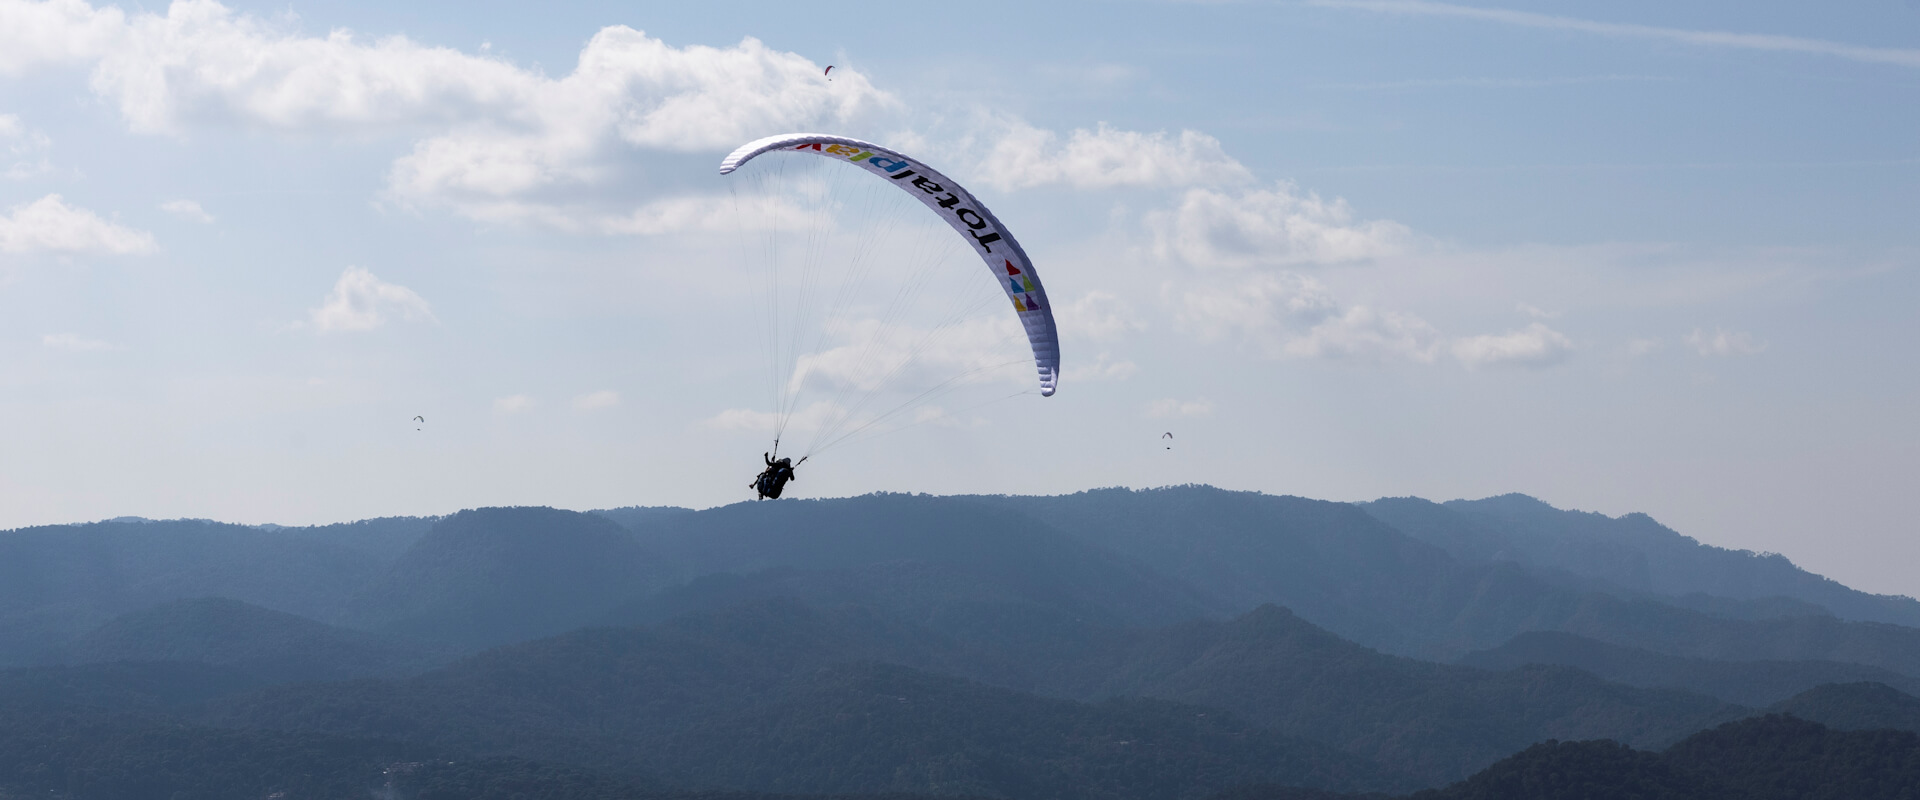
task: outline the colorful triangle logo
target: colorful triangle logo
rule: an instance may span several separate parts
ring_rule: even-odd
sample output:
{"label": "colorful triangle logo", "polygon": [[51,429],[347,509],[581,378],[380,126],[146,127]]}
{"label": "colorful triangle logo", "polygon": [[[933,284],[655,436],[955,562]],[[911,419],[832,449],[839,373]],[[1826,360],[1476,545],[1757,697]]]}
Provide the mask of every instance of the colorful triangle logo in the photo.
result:
{"label": "colorful triangle logo", "polygon": [[1017,311],[1024,312],[1029,309],[1022,303],[1020,298],[1016,296],[1014,299],[1014,303]]}
{"label": "colorful triangle logo", "polygon": [[1012,265],[1010,260],[1006,260],[1005,263],[1008,276],[1020,275],[1022,271],[1013,265]]}
{"label": "colorful triangle logo", "polygon": [[1034,291],[1034,287],[1030,279],[1023,276],[1021,280],[1025,287],[1025,291],[1030,292]]}

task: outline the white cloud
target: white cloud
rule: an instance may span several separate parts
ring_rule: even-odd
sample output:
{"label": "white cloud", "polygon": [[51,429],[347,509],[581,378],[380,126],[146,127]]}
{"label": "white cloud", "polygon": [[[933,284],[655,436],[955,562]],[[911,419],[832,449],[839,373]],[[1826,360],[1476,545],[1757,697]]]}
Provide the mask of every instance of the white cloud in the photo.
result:
{"label": "white cloud", "polygon": [[1517,304],[1516,310],[1525,315],[1538,319],[1552,319],[1561,316],[1560,312],[1548,312],[1529,304],[1523,302]]}
{"label": "white cloud", "polygon": [[0,253],[92,253],[122,255],[148,253],[156,250],[157,246],[151,234],[124,227],[107,221],[88,210],[66,204],[60,195],[51,194],[33,202],[12,207],[8,215],[0,216]]}
{"label": "white cloud", "polygon": [[[856,72],[837,70],[833,84],[822,81],[819,66],[796,54],[773,51],[752,37],[731,48],[672,47],[632,29],[615,27],[602,30],[587,46],[574,73],[555,81],[526,75],[536,88],[523,102],[418,143],[412,152],[396,161],[389,175],[389,195],[403,204],[445,205],[471,217],[499,220],[517,212],[520,219],[550,223],[554,210],[542,207],[542,190],[606,185],[618,171],[625,151],[634,148],[681,151],[724,150],[770,131],[840,124],[896,102]],[[641,233],[652,227],[644,208],[638,214]]]}
{"label": "white cloud", "polygon": [[493,400],[493,407],[496,412],[510,414],[528,410],[533,407],[534,401],[530,396],[523,394],[517,394],[499,398]]}
{"label": "white cloud", "polygon": [[1287,356],[1364,361],[1400,361],[1431,362],[1438,346],[1436,329],[1417,316],[1356,305],[1315,325],[1303,335],[1287,342],[1284,348]]}
{"label": "white cloud", "polygon": [[364,40],[343,29],[312,37],[210,0],[176,0],[163,15],[94,8],[81,0],[0,0],[0,73],[65,62],[92,65],[92,90],[113,102],[132,129],[145,132],[177,132],[193,124],[234,123],[303,132],[324,128],[422,130],[427,135],[390,170],[388,196],[404,205],[443,206],[480,218],[548,222],[568,212],[539,196],[542,191],[608,185],[633,150],[722,151],[768,131],[841,125],[898,102],[851,68],[836,69],[832,83],[822,78],[821,65],[747,37],[733,47],[675,47],[624,25],[601,29],[581,50],[574,71],[557,78],[487,55],[425,45],[400,36]]}
{"label": "white cloud", "polygon": [[0,75],[17,75],[42,65],[83,62],[98,58],[124,39],[126,28],[125,15],[117,8],[95,9],[81,0],[51,0],[47,2],[30,2],[26,0],[0,0]]}
{"label": "white cloud", "polygon": [[[700,427],[717,430],[734,431],[771,432],[779,429],[781,419],[779,413],[741,409],[728,409],[699,423]],[[847,409],[837,404],[825,401],[818,401],[794,412],[788,416],[786,429],[792,431],[817,431],[831,422],[845,419],[848,413]]]}
{"label": "white cloud", "polygon": [[364,268],[351,266],[345,269],[320,307],[309,311],[310,323],[318,332],[367,331],[380,327],[395,313],[407,320],[434,319],[428,303],[411,289],[382,281]]}
{"label": "white cloud", "polygon": [[1212,402],[1204,397],[1191,400],[1181,400],[1173,398],[1165,398],[1148,403],[1145,413],[1147,417],[1155,418],[1204,416],[1211,413],[1214,407]]}
{"label": "white cloud", "polygon": [[941,406],[923,406],[914,410],[910,425],[932,424],[938,427],[952,428],[968,426],[983,427],[991,423],[987,420],[977,416],[964,420],[956,416]]}
{"label": "white cloud", "polygon": [[1125,301],[1110,292],[1094,290],[1088,292],[1079,299],[1065,305],[1055,305],[1054,312],[1060,329],[1091,341],[1104,342],[1117,340],[1130,332],[1142,330],[1146,327],[1133,307]]}
{"label": "white cloud", "polygon": [[192,221],[203,223],[211,223],[215,221],[214,217],[206,212],[196,201],[185,199],[177,199],[160,204],[160,209]]}
{"label": "white cloud", "polygon": [[[685,196],[653,201],[627,214],[601,217],[595,224],[596,231],[609,234],[650,235],[684,232],[745,232],[741,226],[756,226],[751,230],[804,230],[817,229],[830,218],[817,209],[805,208],[790,198],[767,196],[744,196],[737,198],[717,196]],[[554,227],[564,227],[564,223],[556,222]]]}
{"label": "white cloud", "polygon": [[1699,31],[1633,24],[1610,23],[1529,12],[1467,6],[1418,0],[1308,0],[1311,4],[1327,7],[1428,16],[1448,16],[1483,20],[1525,27],[1571,30],[1601,35],[1661,40],[1701,46],[1828,55],[1861,62],[1920,68],[1920,49],[1870,47],[1799,37],[1714,31]]}
{"label": "white cloud", "polygon": [[1299,195],[1291,184],[1282,183],[1271,189],[1253,189],[1230,193],[1201,188],[1188,189],[1175,209],[1150,213],[1145,222],[1154,235],[1153,250],[1157,256],[1199,267],[1237,267],[1349,262],[1402,252],[1411,233],[1404,225],[1386,220],[1356,222],[1345,200],[1325,201],[1316,194]]}
{"label": "white cloud", "polygon": [[826,333],[846,344],[799,356],[790,385],[792,391],[809,387],[832,390],[874,391],[889,383],[902,386],[926,386],[949,381],[953,384],[990,382],[1018,375],[1021,380],[1031,380],[1032,373],[1012,369],[1017,364],[1032,364],[1024,330],[1012,314],[969,319],[932,329],[870,319],[828,321]]}
{"label": "white cloud", "polygon": [[1753,355],[1763,352],[1766,348],[1766,344],[1756,342],[1751,334],[1746,332],[1730,331],[1718,327],[1710,334],[1703,329],[1696,329],[1687,337],[1686,342],[1702,356],[1711,357],[1724,357]]}
{"label": "white cloud", "polygon": [[1092,364],[1075,364],[1070,372],[1065,373],[1075,382],[1085,381],[1126,380],[1138,371],[1138,366],[1134,362],[1125,360],[1113,360],[1109,353],[1102,352],[1096,356]]}
{"label": "white cloud", "polygon": [[1626,349],[1629,356],[1639,357],[1651,354],[1661,349],[1665,344],[1657,338],[1637,338],[1628,342]]}
{"label": "white cloud", "polygon": [[618,392],[610,390],[601,390],[577,396],[573,401],[574,408],[585,411],[599,410],[613,407],[619,405],[621,399]]}
{"label": "white cloud", "polygon": [[1434,361],[1441,345],[1440,332],[1416,316],[1356,305],[1343,307],[1318,281],[1294,273],[1259,274],[1237,284],[1190,289],[1181,297],[1175,320],[1180,328],[1204,340],[1240,339],[1277,358],[1321,358],[1364,361]]}
{"label": "white cloud", "polygon": [[1103,123],[1093,130],[1075,129],[1062,145],[1059,135],[1013,118],[999,122],[1005,129],[982,160],[977,172],[985,183],[1006,190],[1062,183],[1082,190],[1126,186],[1185,186],[1244,182],[1252,176],[1242,164],[1225,154],[1216,138],[1188,129],[1176,135],[1165,132],[1147,133],[1114,129]]}
{"label": "white cloud", "polygon": [[52,166],[46,154],[51,146],[51,141],[44,133],[27,130],[16,115],[0,114],[0,176],[12,180],[21,180],[52,171]]}
{"label": "white cloud", "polygon": [[1563,362],[1571,353],[1574,346],[1569,338],[1541,323],[1535,322],[1522,329],[1502,334],[1480,335],[1456,339],[1449,347],[1453,355],[1470,368],[1485,366],[1514,366],[1526,368],[1542,368]]}
{"label": "white cloud", "polygon": [[45,334],[41,338],[42,345],[51,348],[80,352],[85,351],[103,351],[121,349],[108,342],[83,337],[70,333]]}

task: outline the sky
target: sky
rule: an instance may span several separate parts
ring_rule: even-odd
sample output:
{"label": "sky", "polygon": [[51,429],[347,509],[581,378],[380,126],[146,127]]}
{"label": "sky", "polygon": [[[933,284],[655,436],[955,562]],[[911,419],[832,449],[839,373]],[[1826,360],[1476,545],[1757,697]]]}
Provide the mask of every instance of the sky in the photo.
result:
{"label": "sky", "polygon": [[[985,385],[916,409],[916,425],[835,448],[800,469],[795,495],[1042,493],[1194,483],[1342,501],[1411,495],[1441,500],[1523,492],[1558,506],[1615,515],[1640,511],[1708,544],[1773,553],[1865,591],[1920,595],[1920,529],[1909,509],[1920,463],[1920,2],[1381,2],[832,4],[160,3],[0,0],[0,528],[135,515],[304,525],[496,505],[704,507],[742,501],[768,442],[768,364],[737,198],[715,167],[739,143],[792,130],[852,135],[912,153],[968,186],[1020,239],[1043,277],[1061,329],[1062,387],[1052,398]],[[805,355],[824,358],[873,308],[852,302]]]}

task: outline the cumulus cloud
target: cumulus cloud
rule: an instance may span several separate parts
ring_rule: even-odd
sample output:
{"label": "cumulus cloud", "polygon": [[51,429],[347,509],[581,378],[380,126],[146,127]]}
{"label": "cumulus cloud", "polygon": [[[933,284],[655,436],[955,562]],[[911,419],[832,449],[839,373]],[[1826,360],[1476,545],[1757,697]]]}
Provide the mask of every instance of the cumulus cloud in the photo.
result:
{"label": "cumulus cloud", "polygon": [[52,171],[52,166],[46,154],[51,146],[51,141],[44,133],[27,130],[16,115],[0,114],[0,176],[12,180],[19,180]]}
{"label": "cumulus cloud", "polygon": [[189,220],[202,223],[211,223],[215,221],[214,217],[206,212],[197,201],[185,199],[178,199],[162,203],[159,207],[163,210]]}
{"label": "cumulus cloud", "polygon": [[1316,193],[1300,194],[1291,184],[1281,183],[1270,189],[1251,189],[1229,192],[1197,187],[1186,191],[1175,208],[1147,214],[1146,223],[1153,236],[1153,251],[1157,256],[1198,267],[1238,267],[1338,263],[1375,258],[1403,251],[1411,232],[1404,225],[1386,220],[1357,221],[1345,200],[1325,201]]}
{"label": "cumulus cloud", "polygon": [[1239,283],[1188,290],[1179,300],[1175,324],[1204,340],[1236,339],[1249,343],[1275,358],[1324,358],[1363,361],[1434,361],[1443,339],[1435,328],[1416,316],[1357,305],[1342,305],[1317,280],[1296,274],[1260,274]]}
{"label": "cumulus cloud", "polygon": [[601,390],[577,396],[573,401],[573,405],[577,410],[590,411],[610,408],[618,405],[621,399],[618,392],[610,390]]}
{"label": "cumulus cloud", "polygon": [[584,46],[574,72],[556,79],[497,58],[425,45],[399,35],[366,40],[345,29],[309,37],[211,0],[177,0],[164,13],[126,16],[114,9],[95,10],[83,2],[61,1],[57,12],[12,0],[0,3],[0,21],[31,20],[31,27],[8,25],[0,49],[14,53],[0,68],[18,70],[37,62],[92,62],[92,89],[113,100],[136,131],[171,131],[190,118],[225,118],[303,132],[324,125],[498,124],[517,127],[550,147],[606,135],[636,145],[688,151],[730,146],[760,132],[851,113],[885,100],[857,70],[838,70],[832,85],[819,78],[820,67],[796,54],[774,51],[751,37],[732,47],[673,47],[626,26],[605,27]]}
{"label": "cumulus cloud", "polygon": [[411,289],[382,281],[364,268],[350,266],[344,270],[331,291],[318,308],[309,311],[309,322],[320,333],[369,331],[382,326],[395,315],[407,320],[434,319],[428,303]]}
{"label": "cumulus cloud", "polygon": [[81,0],[50,0],[46,2],[32,2],[28,0],[0,0],[0,75],[18,75],[39,66],[86,62],[98,58],[123,40],[127,27],[124,14],[117,8],[96,9]]}
{"label": "cumulus cloud", "polygon": [[18,72],[43,64],[91,64],[91,85],[138,132],[175,132],[194,122],[235,123],[304,132],[331,127],[360,131],[380,127],[428,134],[390,169],[388,195],[403,205],[444,206],[476,217],[550,222],[561,214],[538,193],[606,182],[632,149],[691,151],[726,149],[768,131],[843,124],[863,114],[898,104],[854,69],[838,69],[831,84],[821,78],[821,66],[797,54],[774,50],[750,37],[731,47],[674,47],[629,27],[603,28],[583,47],[573,71],[558,78],[487,55],[425,45],[401,36],[365,39],[343,29],[312,37],[209,0],[176,0],[163,15],[94,8],[81,0],[40,3],[0,0],[0,72]]}
{"label": "cumulus cloud", "polygon": [[1205,416],[1213,411],[1213,403],[1204,397],[1191,400],[1183,400],[1172,398],[1165,398],[1148,403],[1145,413],[1147,417],[1156,418]]}
{"label": "cumulus cloud", "polygon": [[1354,305],[1316,324],[1304,334],[1286,343],[1285,350],[1289,356],[1364,361],[1384,361],[1401,360],[1430,363],[1435,357],[1437,332],[1431,325],[1415,315]]}
{"label": "cumulus cloud", "polygon": [[517,413],[528,410],[535,404],[530,396],[523,394],[517,394],[499,398],[493,400],[493,407],[496,412],[510,414]]}
{"label": "cumulus cloud", "polygon": [[34,202],[15,206],[5,215],[0,215],[0,253],[33,253],[42,252],[77,254],[86,253],[120,255],[150,253],[158,248],[151,234],[114,224],[85,209],[69,205],[58,194],[50,194]]}
{"label": "cumulus cloud", "polygon": [[[847,122],[863,113],[896,103],[855,71],[839,72],[831,86],[820,79],[820,66],[798,55],[771,50],[752,37],[731,48],[697,47],[675,48],[627,27],[605,28],[589,42],[574,73],[554,81],[526,73],[519,77],[533,89],[512,107],[419,142],[411,153],[396,161],[389,175],[389,195],[404,204],[447,205],[471,217],[499,219],[518,211],[524,219],[547,222],[537,195],[544,190],[600,184],[613,173],[625,148],[689,151],[726,149],[768,131]],[[694,221],[699,217],[660,217],[643,208],[632,226],[651,233],[663,221]]]}
{"label": "cumulus cloud", "polygon": [[60,333],[56,334],[46,334],[41,337],[42,345],[49,348],[79,352],[115,350],[119,348],[111,343],[99,340],[82,337],[71,333]]}
{"label": "cumulus cloud", "polygon": [[968,319],[932,329],[871,319],[838,319],[827,323],[826,334],[845,344],[799,356],[789,389],[796,391],[809,387],[828,390],[874,391],[890,381],[903,386],[924,386],[945,382],[964,384],[1002,380],[1013,374],[1029,380],[1032,373],[1012,370],[1015,364],[1032,364],[1025,333],[1013,314]]}
{"label": "cumulus cloud", "polygon": [[1512,366],[1526,368],[1541,368],[1561,363],[1572,353],[1573,345],[1569,338],[1541,323],[1535,322],[1522,329],[1500,334],[1478,335],[1456,339],[1450,346],[1451,354],[1470,368],[1485,366]]}
{"label": "cumulus cloud", "polygon": [[1062,143],[1060,135],[1013,118],[999,122],[1005,129],[981,161],[978,173],[986,184],[1009,190],[1061,183],[1081,190],[1130,186],[1170,187],[1241,182],[1252,179],[1248,169],[1225,153],[1217,139],[1193,130],[1148,133],[1115,129],[1103,123],[1092,130],[1076,128]]}
{"label": "cumulus cloud", "polygon": [[1126,380],[1138,371],[1138,365],[1131,361],[1113,359],[1109,353],[1102,352],[1096,356],[1092,363],[1083,365],[1075,364],[1069,374],[1074,382],[1087,381]]}
{"label": "cumulus cloud", "polygon": [[1092,341],[1103,342],[1116,340],[1131,332],[1146,329],[1141,317],[1129,303],[1110,292],[1095,290],[1082,295],[1080,299],[1064,305],[1056,305],[1054,309],[1056,320],[1062,330]]}
{"label": "cumulus cloud", "polygon": [[1726,357],[1753,355],[1763,352],[1767,345],[1755,341],[1749,332],[1730,331],[1717,327],[1710,333],[1697,328],[1686,339],[1687,344],[1703,357]]}

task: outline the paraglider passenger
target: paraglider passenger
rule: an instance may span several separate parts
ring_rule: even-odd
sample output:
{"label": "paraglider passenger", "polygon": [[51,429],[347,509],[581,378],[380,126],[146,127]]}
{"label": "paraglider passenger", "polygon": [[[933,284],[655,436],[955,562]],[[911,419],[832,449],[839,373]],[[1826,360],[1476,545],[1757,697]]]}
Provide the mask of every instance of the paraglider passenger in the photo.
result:
{"label": "paraglider passenger", "polygon": [[753,485],[761,499],[775,499],[779,498],[787,482],[795,479],[794,465],[789,458],[773,459],[766,453],[762,455],[767,467],[758,477]]}

